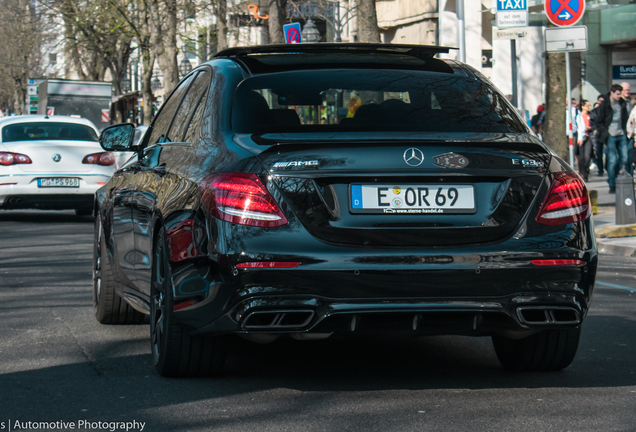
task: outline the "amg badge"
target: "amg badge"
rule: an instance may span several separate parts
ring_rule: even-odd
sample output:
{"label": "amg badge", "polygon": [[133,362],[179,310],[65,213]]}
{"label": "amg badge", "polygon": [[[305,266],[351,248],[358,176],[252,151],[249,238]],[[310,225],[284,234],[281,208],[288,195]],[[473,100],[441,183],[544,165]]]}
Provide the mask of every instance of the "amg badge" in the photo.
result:
{"label": "amg badge", "polygon": [[316,167],[320,164],[318,160],[312,160],[310,161],[298,161],[282,162],[278,162],[273,165],[273,168],[278,168],[301,167]]}

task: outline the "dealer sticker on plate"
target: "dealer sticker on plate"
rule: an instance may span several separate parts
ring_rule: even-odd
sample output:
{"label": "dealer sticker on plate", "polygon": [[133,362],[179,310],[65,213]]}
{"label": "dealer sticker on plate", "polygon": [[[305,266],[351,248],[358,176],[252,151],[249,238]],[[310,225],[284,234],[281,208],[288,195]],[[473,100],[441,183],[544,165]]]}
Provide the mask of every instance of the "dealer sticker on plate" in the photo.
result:
{"label": "dealer sticker on plate", "polygon": [[61,177],[57,178],[38,178],[38,187],[79,187],[79,178],[64,178]]}
{"label": "dealer sticker on plate", "polygon": [[459,185],[428,185],[424,184],[414,185],[368,185],[352,184],[350,188],[350,209],[352,213],[391,214],[438,214],[475,213],[474,186],[465,184]]}

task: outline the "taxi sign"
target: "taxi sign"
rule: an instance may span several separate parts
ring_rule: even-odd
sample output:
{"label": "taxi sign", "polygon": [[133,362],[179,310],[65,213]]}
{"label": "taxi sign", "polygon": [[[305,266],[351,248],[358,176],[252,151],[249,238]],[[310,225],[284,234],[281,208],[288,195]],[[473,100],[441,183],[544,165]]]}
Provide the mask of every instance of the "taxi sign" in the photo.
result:
{"label": "taxi sign", "polygon": [[582,18],[585,8],[585,0],[545,0],[545,10],[547,18],[554,24],[558,26],[570,26],[576,23]]}
{"label": "taxi sign", "polygon": [[300,23],[293,23],[291,24],[287,24],[283,26],[286,43],[301,43],[301,28]]}
{"label": "taxi sign", "polygon": [[498,28],[523,27],[528,26],[528,7],[527,0],[496,0],[497,6],[496,23]]}

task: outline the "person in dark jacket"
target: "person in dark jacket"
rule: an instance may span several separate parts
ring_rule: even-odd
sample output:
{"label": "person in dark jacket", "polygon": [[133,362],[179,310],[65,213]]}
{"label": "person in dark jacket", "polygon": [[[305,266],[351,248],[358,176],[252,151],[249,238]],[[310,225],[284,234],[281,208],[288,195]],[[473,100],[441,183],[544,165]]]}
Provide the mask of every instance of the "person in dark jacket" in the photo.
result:
{"label": "person in dark jacket", "polygon": [[626,108],[625,100],[621,97],[622,89],[621,85],[613,84],[610,91],[599,107],[597,123],[598,136],[598,140],[605,143],[607,150],[608,165],[607,169],[609,190],[610,193],[615,193],[615,180],[619,170],[625,167],[626,171],[631,173],[627,159],[628,155],[626,126],[629,114]]}

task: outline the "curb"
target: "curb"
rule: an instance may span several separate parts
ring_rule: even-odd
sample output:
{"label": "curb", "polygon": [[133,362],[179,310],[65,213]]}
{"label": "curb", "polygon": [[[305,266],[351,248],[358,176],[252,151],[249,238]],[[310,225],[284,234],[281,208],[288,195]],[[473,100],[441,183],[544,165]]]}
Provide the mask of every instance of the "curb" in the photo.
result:
{"label": "curb", "polygon": [[611,244],[604,243],[597,239],[597,245],[599,253],[605,254],[618,255],[629,257],[636,257],[636,247],[626,246]]}
{"label": "curb", "polygon": [[632,237],[636,236],[636,224],[622,225],[609,224],[595,230],[595,234],[597,238],[617,238]]}

